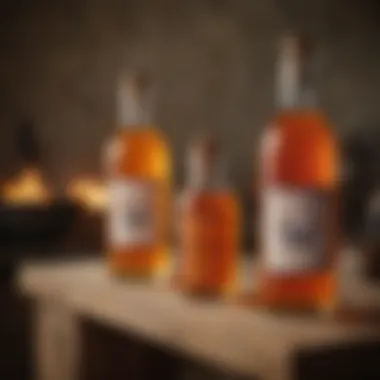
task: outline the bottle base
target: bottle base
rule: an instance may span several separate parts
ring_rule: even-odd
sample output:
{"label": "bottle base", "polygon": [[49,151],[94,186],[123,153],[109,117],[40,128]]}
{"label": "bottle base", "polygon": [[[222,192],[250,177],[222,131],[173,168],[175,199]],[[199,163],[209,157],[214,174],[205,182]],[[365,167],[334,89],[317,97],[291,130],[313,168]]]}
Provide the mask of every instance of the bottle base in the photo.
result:
{"label": "bottle base", "polygon": [[271,312],[271,313],[283,316],[311,317],[315,317],[332,318],[335,316],[335,306],[329,305],[327,308],[326,305],[319,305],[293,304],[288,303],[283,305],[279,304],[272,304],[272,305],[268,302],[264,302],[259,305],[260,309],[266,310]]}
{"label": "bottle base", "polygon": [[125,268],[109,266],[108,269],[109,274],[113,277],[122,280],[126,280],[139,281],[148,280],[154,277],[156,273],[152,270],[148,269],[145,270],[129,268]]}
{"label": "bottle base", "polygon": [[225,292],[217,290],[199,289],[180,289],[181,293],[185,295],[187,297],[191,299],[196,299],[204,301],[211,301],[226,300],[230,298],[232,296]]}
{"label": "bottle base", "polygon": [[169,273],[171,266],[171,261],[170,263],[168,252],[166,251],[154,252],[123,252],[120,254],[109,254],[107,262],[109,272],[112,277],[123,279],[130,279],[135,281],[140,280],[149,280],[164,277]]}
{"label": "bottle base", "polygon": [[211,301],[218,300],[229,300],[233,298],[236,294],[236,290],[234,286],[230,285],[217,285],[211,286],[196,284],[188,284],[184,283],[177,280],[176,287],[181,293],[190,298],[194,298],[202,300],[207,300]]}
{"label": "bottle base", "polygon": [[335,277],[330,273],[323,273],[307,274],[300,276],[265,276],[264,280],[258,293],[258,304],[262,307],[278,312],[289,314],[326,315],[333,313],[336,308],[336,294]]}

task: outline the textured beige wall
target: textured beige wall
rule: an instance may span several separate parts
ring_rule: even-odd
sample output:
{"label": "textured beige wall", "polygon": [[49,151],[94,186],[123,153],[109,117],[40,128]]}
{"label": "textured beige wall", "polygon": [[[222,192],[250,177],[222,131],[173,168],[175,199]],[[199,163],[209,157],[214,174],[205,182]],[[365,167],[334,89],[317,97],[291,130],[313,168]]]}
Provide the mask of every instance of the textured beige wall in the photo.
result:
{"label": "textured beige wall", "polygon": [[320,75],[317,84],[322,104],[342,134],[362,125],[376,125],[380,117],[380,76],[379,35],[374,14],[364,1],[241,0],[112,0],[24,1],[5,7],[1,13],[0,64],[0,174],[5,175],[15,168],[17,154],[12,143],[12,129],[19,118],[30,117],[37,125],[46,160],[46,168],[58,183],[64,184],[71,175],[78,173],[97,173],[100,168],[100,146],[105,137],[112,132],[114,120],[113,78],[120,67],[141,66],[156,76],[158,81],[157,122],[166,131],[174,147],[180,179],[182,154],[186,139],[198,128],[206,127],[217,132],[225,141],[232,156],[233,176],[242,187],[251,180],[253,150],[260,130],[273,112],[273,74],[277,40],[287,23],[292,22],[315,37],[320,53]]}

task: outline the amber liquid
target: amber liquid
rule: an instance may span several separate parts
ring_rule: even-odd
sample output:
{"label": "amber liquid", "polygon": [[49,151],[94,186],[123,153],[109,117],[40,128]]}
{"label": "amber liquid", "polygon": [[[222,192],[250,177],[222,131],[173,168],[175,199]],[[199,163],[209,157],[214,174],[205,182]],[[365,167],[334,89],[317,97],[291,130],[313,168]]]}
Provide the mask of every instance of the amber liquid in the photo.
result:
{"label": "amber liquid", "polygon": [[183,195],[180,210],[180,250],[181,260],[179,270],[179,287],[187,294],[204,297],[223,297],[232,294],[236,288],[239,240],[238,206],[234,195],[224,190],[205,190],[195,191],[190,190]]}
{"label": "amber liquid", "polygon": [[107,169],[109,181],[120,179],[130,179],[150,183],[154,186],[154,224],[155,228],[153,241],[147,244],[123,245],[117,245],[108,239],[108,261],[111,272],[117,276],[138,277],[152,277],[166,270],[170,264],[169,249],[169,233],[171,170],[171,161],[168,147],[163,137],[154,129],[149,127],[145,128],[140,126],[136,129],[128,130],[121,129],[111,144],[107,157]]}
{"label": "amber liquid", "polygon": [[[267,306],[277,309],[304,311],[320,311],[329,310],[334,306],[336,295],[336,288],[334,270],[334,264],[339,244],[337,213],[337,152],[336,141],[326,120],[318,112],[310,110],[298,111],[283,111],[276,118],[272,127],[267,129],[262,154],[262,191],[271,187],[280,187],[285,186],[326,192],[329,196],[328,216],[325,222],[326,243],[324,253],[326,266],[321,270],[310,272],[291,274],[272,273],[264,266],[260,285],[259,294],[260,302]],[[264,257],[266,252],[261,252]]]}

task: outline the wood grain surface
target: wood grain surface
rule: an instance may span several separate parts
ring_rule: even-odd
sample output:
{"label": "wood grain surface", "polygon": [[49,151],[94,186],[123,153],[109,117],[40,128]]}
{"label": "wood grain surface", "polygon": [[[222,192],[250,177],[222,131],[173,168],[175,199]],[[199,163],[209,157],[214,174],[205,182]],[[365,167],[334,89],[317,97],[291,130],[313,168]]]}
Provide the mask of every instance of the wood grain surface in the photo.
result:
{"label": "wood grain surface", "polygon": [[104,262],[97,260],[78,260],[70,262],[38,263],[25,263],[18,274],[19,286],[23,293],[40,301],[50,301],[63,305],[79,316],[88,317],[107,326],[135,334],[149,341],[209,363],[247,375],[257,375],[259,379],[281,380],[293,378],[297,359],[303,356],[299,352],[326,352],[335,347],[353,347],[357,344],[377,344],[380,340],[375,310],[380,303],[380,291],[374,286],[360,280],[360,263],[355,254],[349,252],[341,269],[342,299],[344,307],[335,315],[323,318],[288,315],[277,315],[262,309],[245,307],[236,302],[207,302],[187,298],[172,288],[167,278],[159,278],[150,283],[122,281],[109,277]]}

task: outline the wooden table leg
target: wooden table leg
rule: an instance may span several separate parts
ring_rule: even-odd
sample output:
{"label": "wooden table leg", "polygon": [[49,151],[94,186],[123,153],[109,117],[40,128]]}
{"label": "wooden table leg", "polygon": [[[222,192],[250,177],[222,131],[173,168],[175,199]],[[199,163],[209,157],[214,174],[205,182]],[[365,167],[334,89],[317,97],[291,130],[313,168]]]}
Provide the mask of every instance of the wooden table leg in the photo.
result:
{"label": "wooden table leg", "polygon": [[80,324],[78,318],[68,309],[51,301],[45,300],[37,302],[35,318],[35,375],[35,380],[79,380],[79,369],[81,350]]}

